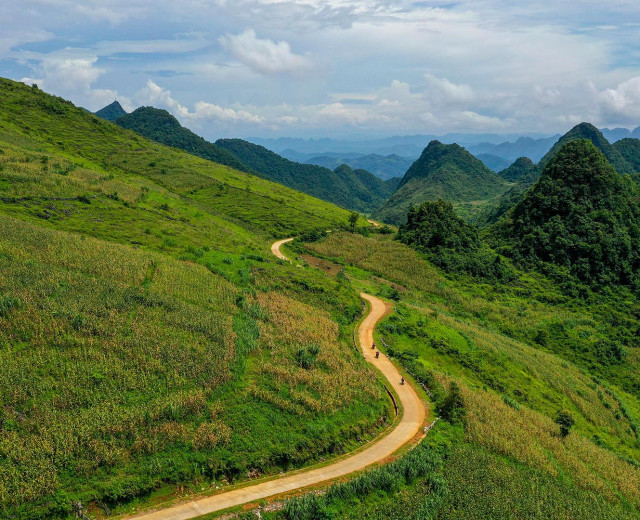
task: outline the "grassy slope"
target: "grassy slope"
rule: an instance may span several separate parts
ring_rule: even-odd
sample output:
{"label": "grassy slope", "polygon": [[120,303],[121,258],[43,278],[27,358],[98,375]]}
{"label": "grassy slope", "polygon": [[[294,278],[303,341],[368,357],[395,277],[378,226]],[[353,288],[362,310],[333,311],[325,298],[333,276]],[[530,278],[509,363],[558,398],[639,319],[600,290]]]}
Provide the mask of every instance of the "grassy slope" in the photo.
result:
{"label": "grassy slope", "polygon": [[[346,223],[349,213],[329,204],[272,183],[148,141],[35,89],[2,79],[0,105],[0,366],[0,517],[53,518],[69,513],[72,500],[103,502],[110,507],[170,482],[198,487],[303,464],[329,453],[340,453],[377,431],[389,410],[380,385],[348,344],[352,325],[362,306],[348,282],[336,283],[313,271],[273,260],[268,251],[272,238]],[[347,379],[354,382],[347,389],[339,383]]]}
{"label": "grassy slope", "polygon": [[[640,508],[640,450],[638,421],[640,417],[640,402],[637,397],[639,354],[632,340],[638,303],[621,293],[602,302],[575,302],[560,295],[545,279],[523,275],[516,287],[494,287],[444,277],[413,251],[383,235],[370,238],[344,234],[335,234],[309,246],[315,253],[344,262],[353,282],[399,299],[395,311],[379,329],[392,354],[413,371],[430,371],[445,388],[453,379],[462,387],[468,417],[462,437],[448,446],[442,473],[451,492],[438,514],[443,518],[508,518],[515,509],[533,518],[579,517],[597,503],[591,518],[636,517]],[[625,364],[609,366],[594,362],[599,340],[616,337],[621,331],[627,335],[628,356]],[[362,501],[386,512],[378,517],[374,512],[367,518],[381,518],[405,513],[401,506],[413,492],[410,487],[396,495],[397,489],[381,500],[378,493]],[[553,419],[560,408],[567,408],[577,421],[574,430],[564,442],[559,437]],[[361,508],[348,501],[346,509],[352,515]],[[414,508],[419,497],[414,493]]]}

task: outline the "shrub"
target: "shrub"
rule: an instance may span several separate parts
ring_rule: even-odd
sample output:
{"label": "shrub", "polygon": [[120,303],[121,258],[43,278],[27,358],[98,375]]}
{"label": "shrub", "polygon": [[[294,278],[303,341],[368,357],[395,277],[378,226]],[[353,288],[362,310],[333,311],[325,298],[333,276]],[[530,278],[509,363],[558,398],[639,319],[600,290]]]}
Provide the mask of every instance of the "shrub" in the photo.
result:
{"label": "shrub", "polygon": [[560,429],[560,434],[563,438],[567,437],[575,421],[571,414],[565,410],[561,410],[558,414],[554,422],[559,425]]}

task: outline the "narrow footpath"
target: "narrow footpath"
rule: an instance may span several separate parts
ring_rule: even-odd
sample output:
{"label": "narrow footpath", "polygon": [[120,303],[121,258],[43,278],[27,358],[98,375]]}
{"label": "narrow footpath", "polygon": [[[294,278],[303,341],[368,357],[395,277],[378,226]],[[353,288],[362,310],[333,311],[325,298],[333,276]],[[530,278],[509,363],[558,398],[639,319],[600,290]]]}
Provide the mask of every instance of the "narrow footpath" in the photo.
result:
{"label": "narrow footpath", "polygon": [[[371,348],[375,326],[389,312],[385,302],[376,297],[363,293],[359,295],[370,304],[370,311],[359,327],[359,342],[365,359],[379,369],[387,380],[387,385],[393,388],[398,397],[401,417],[392,431],[365,449],[326,466],[308,470],[299,471],[266,481],[176,505],[133,517],[137,519],[152,520],[187,520],[203,515],[300,489],[344,476],[385,460],[417,436],[422,430],[426,414],[425,405],[409,383],[401,384],[402,375],[382,352],[379,358],[375,359],[375,350]],[[272,247],[273,254],[279,258],[289,260],[280,252],[280,246],[292,238],[276,242]]]}

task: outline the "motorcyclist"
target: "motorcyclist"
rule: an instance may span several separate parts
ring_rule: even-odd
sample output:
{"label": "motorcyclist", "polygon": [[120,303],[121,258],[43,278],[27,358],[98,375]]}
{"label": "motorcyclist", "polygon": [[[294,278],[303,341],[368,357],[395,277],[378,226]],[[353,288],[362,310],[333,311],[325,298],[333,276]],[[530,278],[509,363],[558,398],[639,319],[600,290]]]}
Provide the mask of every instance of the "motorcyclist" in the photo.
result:
{"label": "motorcyclist", "polygon": [[380,354],[380,352],[378,351],[376,351],[375,358],[378,359]]}

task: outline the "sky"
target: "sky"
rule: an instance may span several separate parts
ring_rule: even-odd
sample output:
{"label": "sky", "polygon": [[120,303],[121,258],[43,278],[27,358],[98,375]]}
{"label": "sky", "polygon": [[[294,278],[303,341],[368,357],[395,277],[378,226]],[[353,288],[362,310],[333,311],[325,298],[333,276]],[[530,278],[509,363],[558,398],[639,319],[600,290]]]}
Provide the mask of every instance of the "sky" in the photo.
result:
{"label": "sky", "polygon": [[350,137],[448,133],[560,133],[585,120],[603,128],[640,126],[640,3],[636,0],[582,0],[528,1],[498,0],[422,1],[398,0],[22,0],[0,2],[0,76],[32,84],[94,111],[117,99],[127,111],[146,105],[167,109],[188,127],[207,138],[257,136]]}

